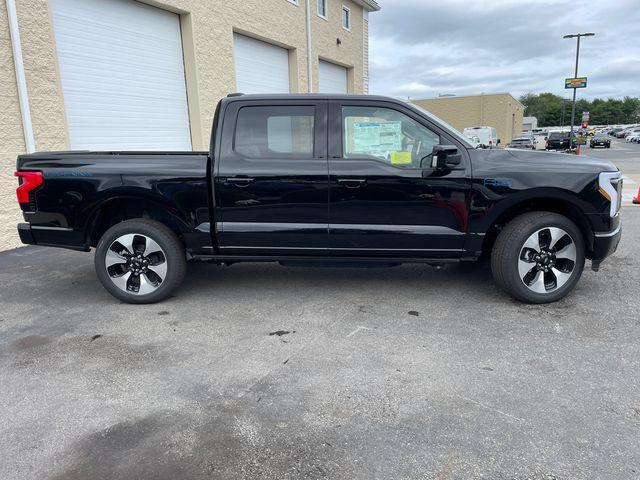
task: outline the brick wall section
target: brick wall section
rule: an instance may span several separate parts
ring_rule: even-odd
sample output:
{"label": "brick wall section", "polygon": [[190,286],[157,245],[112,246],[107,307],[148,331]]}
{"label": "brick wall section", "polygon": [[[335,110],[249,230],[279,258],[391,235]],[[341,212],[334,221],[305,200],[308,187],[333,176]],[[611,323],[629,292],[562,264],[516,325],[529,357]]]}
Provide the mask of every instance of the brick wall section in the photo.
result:
{"label": "brick wall section", "polygon": [[[349,68],[348,79],[348,88],[350,93],[363,93],[363,88],[362,82],[364,73],[363,64],[364,59],[363,50],[363,9],[350,0],[328,0],[327,21],[317,15],[316,0],[311,0],[311,18],[313,39],[312,52],[313,62],[312,66],[313,88],[314,93],[319,90],[318,73],[318,57]],[[342,27],[342,5],[350,9],[351,27],[349,32]],[[337,42],[338,38],[341,43]]]}
{"label": "brick wall section", "polygon": [[496,128],[497,134],[501,141],[501,146],[506,146],[516,135],[522,131],[522,123],[524,107],[510,94],[491,94],[471,96],[444,97],[432,99],[412,100],[412,102],[427,110],[446,121],[461,132],[467,127],[480,126],[490,126]]}
{"label": "brick wall section", "polygon": [[[207,149],[214,110],[219,99],[236,90],[233,44],[233,31],[267,41],[289,49],[295,91],[307,93],[306,2],[301,0],[297,6],[286,0],[144,0],[149,4],[180,14],[183,19],[189,18],[193,27],[193,37],[182,33],[185,51],[190,50],[195,60],[194,78],[187,71],[187,82],[195,86],[196,95],[189,94],[189,102],[195,102],[199,122],[192,120],[192,127],[199,125],[201,135],[194,136],[194,150]],[[59,74],[49,0],[16,0],[26,79],[37,151],[69,149],[64,103]],[[17,180],[12,175],[15,168],[15,157],[25,149],[10,42],[5,1],[0,1],[0,93],[2,104],[0,115],[0,131],[2,142],[0,149],[0,251],[20,245],[15,226],[22,218],[15,199]],[[316,16],[316,0],[311,0],[313,91],[318,89],[318,57],[349,67],[350,92],[362,92],[364,69],[363,11],[361,7],[349,0],[328,0],[328,22]],[[344,30],[341,23],[341,8],[343,4],[351,9],[351,32]]]}
{"label": "brick wall section", "polygon": [[0,3],[0,140],[0,251],[16,247],[20,245],[15,226],[22,218],[20,210],[16,201],[15,190],[18,181],[14,176],[16,156],[25,151],[25,145],[17,89],[6,7],[5,1]]}

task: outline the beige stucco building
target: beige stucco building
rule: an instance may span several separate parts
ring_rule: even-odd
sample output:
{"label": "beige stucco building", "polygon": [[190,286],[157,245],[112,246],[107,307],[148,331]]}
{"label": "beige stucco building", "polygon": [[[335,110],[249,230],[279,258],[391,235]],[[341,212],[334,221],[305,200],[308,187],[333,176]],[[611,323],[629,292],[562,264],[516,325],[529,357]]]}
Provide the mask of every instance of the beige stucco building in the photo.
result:
{"label": "beige stucco building", "polygon": [[465,96],[451,96],[428,99],[412,99],[411,102],[416,104],[446,121],[461,132],[467,127],[482,126],[495,127],[502,146],[506,146],[514,137],[522,131],[524,106],[509,93],[496,93]]}
{"label": "beige stucco building", "polygon": [[[15,226],[22,218],[14,195],[18,180],[13,177],[16,155],[32,150],[38,151],[93,148],[133,149],[124,139],[119,145],[117,135],[104,142],[100,136],[101,124],[106,133],[117,130],[122,111],[122,123],[130,122],[134,145],[146,150],[156,145],[168,150],[184,145],[195,150],[207,150],[211,122],[218,100],[229,93],[242,90],[246,93],[344,91],[351,93],[366,93],[368,89],[368,15],[380,8],[374,0],[147,0],[141,3],[135,0],[7,0],[0,2],[0,133],[0,250],[20,246]],[[162,120],[170,124],[160,137],[149,130]],[[136,118],[138,103],[144,117]]]}

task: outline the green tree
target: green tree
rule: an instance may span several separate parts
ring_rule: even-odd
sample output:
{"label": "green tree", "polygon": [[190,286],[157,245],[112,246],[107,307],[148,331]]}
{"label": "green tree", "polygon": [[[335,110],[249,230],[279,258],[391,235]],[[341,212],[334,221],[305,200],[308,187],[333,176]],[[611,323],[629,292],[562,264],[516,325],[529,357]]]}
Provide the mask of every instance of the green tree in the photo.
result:
{"label": "green tree", "polygon": [[[640,98],[624,97],[624,99],[604,99],[596,98],[592,100],[580,99],[576,102],[574,124],[579,124],[583,112],[588,111],[590,115],[590,123],[595,125],[618,124],[624,124],[640,122]],[[569,125],[571,121],[571,100],[551,93],[546,92],[539,94],[527,93],[520,98],[521,103],[525,106],[525,116],[536,116],[539,127],[557,126],[561,125],[563,105],[565,110],[564,119],[564,125]]]}

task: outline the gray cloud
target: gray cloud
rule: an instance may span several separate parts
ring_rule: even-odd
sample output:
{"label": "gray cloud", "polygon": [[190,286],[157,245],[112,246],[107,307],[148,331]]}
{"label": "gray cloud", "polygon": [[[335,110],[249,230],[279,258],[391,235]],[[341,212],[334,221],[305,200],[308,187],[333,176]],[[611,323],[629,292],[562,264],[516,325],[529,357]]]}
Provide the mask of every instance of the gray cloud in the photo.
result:
{"label": "gray cloud", "polygon": [[417,98],[436,96],[440,94],[471,94],[483,92],[510,92],[516,96],[529,92],[549,91],[569,97],[569,91],[563,90],[564,78],[573,76],[576,40],[563,40],[562,35],[569,33],[592,31],[598,35],[582,40],[579,75],[589,77],[589,88],[578,92],[581,98],[640,96],[640,3],[636,0],[594,0],[581,4],[564,0],[439,0],[382,0],[382,10],[370,16],[371,93]]}

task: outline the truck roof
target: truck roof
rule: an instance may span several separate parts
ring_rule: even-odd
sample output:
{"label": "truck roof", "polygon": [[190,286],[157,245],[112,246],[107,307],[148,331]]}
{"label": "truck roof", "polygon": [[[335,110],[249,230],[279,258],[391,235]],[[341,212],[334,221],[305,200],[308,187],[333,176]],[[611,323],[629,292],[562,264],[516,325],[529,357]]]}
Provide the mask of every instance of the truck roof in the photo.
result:
{"label": "truck roof", "polygon": [[361,100],[388,101],[396,103],[407,104],[405,100],[399,98],[377,95],[351,94],[325,94],[321,93],[269,94],[252,94],[232,93],[222,100],[228,102],[240,101],[271,100],[285,99],[290,100],[305,100],[309,99],[320,100]]}

